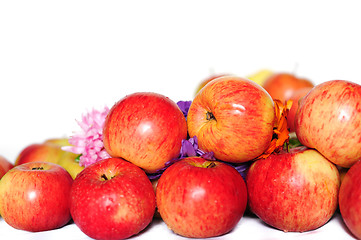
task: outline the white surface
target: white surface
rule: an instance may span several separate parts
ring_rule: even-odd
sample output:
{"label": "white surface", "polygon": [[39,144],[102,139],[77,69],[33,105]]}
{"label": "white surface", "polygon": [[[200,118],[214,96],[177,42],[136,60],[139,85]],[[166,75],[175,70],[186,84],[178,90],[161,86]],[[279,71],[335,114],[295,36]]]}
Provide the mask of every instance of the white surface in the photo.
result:
{"label": "white surface", "polygon": [[[266,239],[270,240],[275,239],[279,240],[288,239],[313,240],[316,239],[340,239],[344,240],[351,239],[355,239],[347,229],[343,223],[339,213],[336,213],[334,217],[326,224],[320,228],[312,231],[302,233],[288,232],[287,233],[273,228],[264,224],[261,220],[254,216],[246,215],[242,218],[235,228],[230,233],[214,238],[215,239],[227,240],[250,239]],[[0,219],[0,233],[1,239],[15,239],[42,240],[57,239],[61,240],[65,239],[70,240],[83,240],[90,239],[73,223],[56,230],[38,233],[33,233],[14,229],[5,223],[3,219]],[[157,217],[146,229],[136,236],[131,237],[131,239],[164,239],[181,240],[186,238],[175,234],[168,229],[164,222]]]}
{"label": "white surface", "polygon": [[[199,82],[211,73],[230,73],[245,76],[265,68],[275,71],[293,72],[302,77],[308,78],[317,83],[334,79],[344,79],[361,83],[360,59],[361,53],[359,27],[361,20],[357,1],[251,1],[239,3],[235,1],[183,1],[179,2],[161,1],[62,1],[5,1],[0,2],[0,154],[14,162],[17,155],[28,144],[55,137],[69,136],[78,129],[75,119],[79,119],[83,113],[93,108],[111,107],[114,103],[127,94],[139,91],[153,91],[166,95],[175,101],[192,99],[195,89]],[[325,226],[310,233],[296,234],[280,232],[265,226],[257,219],[243,218],[235,230],[221,239],[235,239],[240,236],[255,239],[304,239],[332,237],[343,239],[350,238],[338,216]],[[0,239],[81,239],[86,238],[73,224],[58,230],[36,234],[13,230],[0,218]],[[145,239],[151,237],[178,238],[168,231],[163,223],[156,223],[136,238]]]}

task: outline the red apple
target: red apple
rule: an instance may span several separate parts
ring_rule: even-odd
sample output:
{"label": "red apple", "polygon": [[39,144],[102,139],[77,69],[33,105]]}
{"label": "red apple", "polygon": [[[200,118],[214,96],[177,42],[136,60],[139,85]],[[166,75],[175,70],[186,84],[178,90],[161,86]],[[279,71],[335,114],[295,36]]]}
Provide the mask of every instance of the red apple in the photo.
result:
{"label": "red apple", "polygon": [[71,214],[76,225],[87,235],[92,238],[106,240],[127,238],[140,232],[151,222],[155,211],[155,194],[151,183],[144,171],[133,164],[119,158],[108,158],[95,163],[87,167],[78,175],[74,181],[71,193]]}
{"label": "red apple", "polygon": [[360,189],[361,181],[361,162],[359,161],[349,169],[345,175],[341,184],[339,195],[339,206],[342,218],[347,227],[352,233],[356,238],[361,239],[361,188]]}
{"label": "red apple", "polygon": [[301,232],[312,230],[324,225],[333,215],[337,207],[339,184],[340,186],[340,178],[338,170],[334,164],[330,162],[315,150],[304,147],[293,148],[289,152],[283,151],[277,154],[275,152],[265,159],[258,160],[252,164],[248,171],[246,179],[247,187],[249,196],[248,201],[251,211],[266,223],[276,228],[284,231]]}
{"label": "red apple", "polygon": [[224,163],[213,161],[208,161],[199,157],[190,157],[177,162],[166,169],[160,178],[156,190],[157,207],[163,220],[171,230],[178,234],[187,237],[198,238],[215,237],[227,233],[232,230],[242,217],[246,208],[247,200],[247,192],[245,182],[239,173],[232,167]]}
{"label": "red apple", "polygon": [[305,87],[307,88],[302,88],[298,90],[295,90],[289,99],[286,100],[292,100],[292,105],[287,115],[287,124],[290,132],[295,132],[295,116],[298,109],[299,103],[299,101],[313,88],[309,87]]}
{"label": "red apple", "polygon": [[360,102],[361,96],[361,86],[352,82],[341,80],[334,80],[322,83],[314,87],[300,102],[299,109],[296,115],[295,123],[296,133],[299,140],[303,145],[316,149],[328,159],[339,166],[348,168],[352,166],[357,160],[361,159],[361,106]]}
{"label": "red apple", "polygon": [[32,162],[17,166],[8,171],[3,177],[0,182],[0,212],[4,220],[11,226],[18,229],[35,232],[55,229],[63,226],[69,222],[71,218],[69,205],[70,191],[73,180],[68,172],[63,168],[57,164],[42,162]]}
{"label": "red apple", "polygon": [[78,162],[75,159],[79,156],[73,153],[61,150],[61,147],[69,145],[67,138],[55,138],[53,139],[49,139],[41,143],[37,143],[26,146],[20,153],[17,158],[15,162],[15,166],[25,163],[32,162],[42,161],[43,162],[50,162],[58,164],[67,170],[71,175],[74,179],[78,173],[84,169],[84,167],[80,166]]}
{"label": "red apple", "polygon": [[13,168],[13,164],[8,161],[7,159],[0,155],[0,180],[4,174],[5,175],[11,168]]}
{"label": "red apple", "polygon": [[35,143],[25,147],[20,153],[17,158],[15,162],[15,166],[30,162],[39,162],[37,161],[48,162],[57,163],[59,156],[62,152],[61,148],[55,145],[51,145],[40,143]]}
{"label": "red apple", "polygon": [[309,87],[311,87],[311,89],[314,85],[311,81],[307,79],[299,78],[293,74],[285,73],[278,73],[272,75],[264,82],[263,86],[266,91],[271,95],[272,99],[277,99],[281,101],[282,103],[290,99],[294,92],[299,89]]}
{"label": "red apple", "polygon": [[161,94],[141,92],[142,93],[134,93],[123,98],[113,106],[108,115],[104,124],[103,138],[105,150],[113,157],[118,157],[123,158],[142,168],[147,172],[152,173],[164,167],[166,162],[179,156],[182,140],[187,138],[187,126],[185,118],[182,112],[174,102]]}
{"label": "red apple", "polygon": [[262,154],[268,147],[272,139],[275,116],[274,102],[266,91],[257,84],[249,80],[233,76],[226,76],[215,79],[205,86],[195,97],[190,107],[187,118],[189,135],[192,137],[197,136],[200,149],[209,152],[213,152],[216,158],[228,162],[245,162],[255,158]]}

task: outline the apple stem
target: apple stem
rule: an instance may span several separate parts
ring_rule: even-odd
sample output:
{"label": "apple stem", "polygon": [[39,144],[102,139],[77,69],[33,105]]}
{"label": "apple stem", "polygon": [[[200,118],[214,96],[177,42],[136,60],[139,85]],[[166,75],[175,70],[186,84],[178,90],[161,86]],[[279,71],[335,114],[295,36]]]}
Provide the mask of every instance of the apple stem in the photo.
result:
{"label": "apple stem", "polygon": [[206,119],[209,120],[213,120],[211,119],[215,120],[216,120],[216,119],[213,114],[212,112],[207,112],[206,115]]}
{"label": "apple stem", "polygon": [[107,176],[104,174],[100,176],[102,177],[101,178],[106,181],[107,180],[108,180]]}
{"label": "apple stem", "polygon": [[44,170],[44,168],[42,167],[35,167],[30,170]]}
{"label": "apple stem", "polygon": [[217,165],[213,162],[211,162],[205,167],[208,168],[212,168],[216,166]]}
{"label": "apple stem", "polygon": [[106,174],[102,174],[101,177],[102,180],[106,181],[110,179],[112,179],[116,176],[111,176],[109,179]]}

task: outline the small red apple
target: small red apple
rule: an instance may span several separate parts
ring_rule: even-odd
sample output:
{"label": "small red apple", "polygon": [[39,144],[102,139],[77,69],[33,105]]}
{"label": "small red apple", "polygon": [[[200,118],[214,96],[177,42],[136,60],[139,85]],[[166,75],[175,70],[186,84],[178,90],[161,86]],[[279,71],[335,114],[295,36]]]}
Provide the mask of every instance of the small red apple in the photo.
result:
{"label": "small red apple", "polygon": [[107,152],[113,157],[118,157],[123,158],[142,168],[147,172],[152,173],[164,167],[166,162],[179,156],[182,140],[187,138],[187,125],[184,115],[175,102],[160,94],[143,92],[139,93],[134,93],[125,97],[115,104],[111,109],[104,124],[103,136],[104,146]]}
{"label": "small red apple", "polygon": [[268,147],[272,139],[275,116],[274,102],[266,91],[257,84],[249,80],[233,76],[224,76],[216,79],[207,84],[195,97],[189,109],[187,119],[189,135],[192,137],[197,136],[199,145],[201,149],[207,152],[213,152],[216,158],[228,162],[245,162],[255,158],[262,154]]}
{"label": "small red apple", "polygon": [[305,87],[307,88],[302,88],[298,90],[295,90],[289,99],[286,100],[292,100],[292,105],[287,115],[287,124],[290,132],[295,132],[295,116],[298,109],[299,103],[299,101],[313,88],[309,87]]}
{"label": "small red apple", "polygon": [[71,218],[69,205],[70,191],[73,180],[68,172],[63,168],[56,164],[44,162],[32,162],[17,166],[8,171],[3,177],[0,182],[0,212],[4,220],[11,226],[18,229],[35,232],[55,229],[63,226],[69,222]]}
{"label": "small red apple", "polygon": [[15,166],[22,165],[20,164],[31,162],[39,162],[37,161],[48,162],[57,163],[59,156],[62,152],[61,148],[55,145],[51,145],[40,143],[35,143],[27,146],[21,151],[17,158],[15,162]]}
{"label": "small red apple", "polygon": [[266,223],[276,228],[284,231],[301,232],[312,230],[324,225],[333,215],[337,208],[338,193],[340,182],[340,178],[338,170],[334,164],[330,162],[315,150],[304,147],[291,148],[290,152],[283,151],[279,153],[274,153],[265,159],[258,160],[252,164],[248,171],[246,179],[247,187],[249,196],[248,201],[251,211]]}
{"label": "small red apple", "polygon": [[361,239],[361,188],[360,189],[361,183],[361,162],[358,161],[347,171],[342,181],[339,194],[339,206],[342,218],[347,227],[352,233],[356,238]]}
{"label": "small red apple", "polygon": [[7,159],[0,155],[0,178],[1,180],[2,176],[6,174],[10,169],[14,167],[14,165],[7,160]]}
{"label": "small red apple", "polygon": [[167,168],[160,178],[156,190],[157,205],[161,216],[164,221],[171,230],[178,234],[187,237],[198,238],[215,237],[227,233],[232,230],[242,217],[246,208],[247,200],[247,192],[245,183],[241,175],[232,167],[224,163],[213,161],[209,161],[199,157],[190,157],[179,161]]}
{"label": "small red apple", "polygon": [[296,113],[295,126],[297,137],[302,144],[311,148],[315,148],[323,155],[332,162],[342,167],[348,168],[352,166],[357,160],[361,159],[361,106],[360,102],[361,96],[361,85],[352,82],[341,80],[334,80],[322,83],[316,86],[304,97],[300,103],[298,112]]}
{"label": "small red apple", "polygon": [[37,161],[46,162],[50,162],[55,163],[61,166],[67,170],[71,175],[74,179],[79,172],[85,168],[81,166],[75,159],[79,156],[73,153],[61,150],[61,147],[69,145],[67,138],[55,138],[53,139],[49,139],[41,143],[30,144],[23,149],[18,156],[15,162],[15,166],[30,162],[39,162]]}
{"label": "small red apple", "polygon": [[85,168],[75,179],[71,191],[71,214],[76,225],[87,235],[92,238],[106,240],[127,238],[140,232],[151,222],[155,211],[155,194],[151,183],[144,171],[138,167],[131,163],[119,158],[108,158],[95,163]]}
{"label": "small red apple", "polygon": [[300,89],[310,87],[311,89],[314,85],[311,81],[307,79],[299,78],[293,74],[287,73],[278,73],[272,75],[264,82],[263,86],[266,91],[271,95],[272,99],[277,99],[281,101],[283,103],[291,98],[295,91],[299,90]]}

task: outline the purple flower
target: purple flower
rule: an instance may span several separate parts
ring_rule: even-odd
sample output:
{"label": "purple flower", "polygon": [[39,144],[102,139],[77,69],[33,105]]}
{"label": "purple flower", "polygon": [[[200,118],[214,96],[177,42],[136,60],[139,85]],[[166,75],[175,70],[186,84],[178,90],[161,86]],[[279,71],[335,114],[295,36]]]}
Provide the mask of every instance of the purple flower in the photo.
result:
{"label": "purple flower", "polygon": [[232,163],[227,163],[236,169],[241,175],[245,182],[246,180],[246,178],[247,172],[252,163],[252,161],[248,161],[248,162],[238,164]]}
{"label": "purple flower", "polygon": [[196,136],[192,137],[194,138],[190,138],[187,140],[182,140],[182,145],[180,153],[180,157],[181,159],[187,157],[194,157],[196,156],[204,158],[208,160],[216,160],[216,158],[214,156],[213,152],[205,152],[198,147],[198,140]]}
{"label": "purple flower", "polygon": [[194,138],[190,138],[187,140],[182,140],[182,143],[179,157],[174,159],[172,159],[165,163],[165,167],[152,174],[148,174],[148,176],[151,180],[159,178],[164,171],[170,166],[176,162],[184,158],[189,157],[200,157],[204,158],[208,160],[215,160],[213,152],[210,152],[206,153],[200,149],[198,147],[198,141],[196,136],[192,137]]}
{"label": "purple flower", "polygon": [[190,138],[187,140],[182,140],[182,144],[179,157],[175,159],[173,159],[165,163],[165,167],[152,174],[148,174],[148,177],[152,180],[159,178],[166,169],[173,164],[178,161],[184,158],[189,157],[201,157],[212,161],[216,160],[224,163],[228,165],[233,167],[240,173],[244,180],[246,179],[246,173],[252,162],[251,161],[244,163],[237,164],[221,161],[216,159],[213,152],[205,152],[199,148],[198,144],[198,140],[196,136],[192,137],[194,138]]}
{"label": "purple flower", "polygon": [[178,101],[177,104],[180,109],[182,112],[185,118],[187,118],[188,113],[190,106],[192,102],[193,101]]}
{"label": "purple flower", "polygon": [[237,164],[235,163],[231,163],[218,160],[214,157],[214,153],[212,152],[205,152],[198,147],[198,140],[196,136],[194,136],[194,137],[187,140],[183,140],[182,143],[181,151],[180,155],[180,159],[187,157],[191,157],[198,156],[204,158],[208,160],[216,160],[222,162],[231,166],[235,168],[241,175],[244,179],[244,181],[246,177],[246,173],[251,164],[251,162],[241,163]]}

